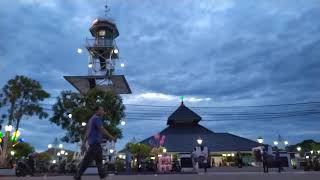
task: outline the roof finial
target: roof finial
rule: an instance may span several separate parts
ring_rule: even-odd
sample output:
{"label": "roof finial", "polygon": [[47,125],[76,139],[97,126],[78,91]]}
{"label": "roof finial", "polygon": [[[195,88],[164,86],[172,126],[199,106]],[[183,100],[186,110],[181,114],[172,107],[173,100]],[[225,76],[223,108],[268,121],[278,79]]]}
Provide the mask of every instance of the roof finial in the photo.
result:
{"label": "roof finial", "polygon": [[181,105],[184,105],[184,96],[180,96],[181,101]]}
{"label": "roof finial", "polygon": [[107,18],[107,14],[110,10],[109,6],[107,4],[107,0],[106,0],[105,11],[105,15]]}

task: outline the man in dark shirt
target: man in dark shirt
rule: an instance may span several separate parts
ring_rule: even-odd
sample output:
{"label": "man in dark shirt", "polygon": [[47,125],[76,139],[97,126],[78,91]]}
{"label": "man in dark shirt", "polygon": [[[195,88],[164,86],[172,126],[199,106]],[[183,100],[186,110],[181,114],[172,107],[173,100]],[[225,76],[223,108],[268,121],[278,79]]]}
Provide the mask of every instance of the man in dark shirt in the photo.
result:
{"label": "man in dark shirt", "polygon": [[102,149],[101,144],[102,140],[102,136],[106,136],[105,137],[115,141],[115,137],[112,136],[103,126],[102,116],[106,113],[105,112],[103,108],[104,107],[98,106],[93,110],[95,110],[95,114],[91,117],[88,123],[84,141],[81,150],[84,151],[86,150],[86,142],[88,142],[89,146],[89,147],[82,161],[79,166],[79,169],[75,176],[75,180],[81,180],[82,175],[93,160],[95,160],[98,170],[100,178],[103,179],[106,177],[102,162],[103,157],[102,156]]}

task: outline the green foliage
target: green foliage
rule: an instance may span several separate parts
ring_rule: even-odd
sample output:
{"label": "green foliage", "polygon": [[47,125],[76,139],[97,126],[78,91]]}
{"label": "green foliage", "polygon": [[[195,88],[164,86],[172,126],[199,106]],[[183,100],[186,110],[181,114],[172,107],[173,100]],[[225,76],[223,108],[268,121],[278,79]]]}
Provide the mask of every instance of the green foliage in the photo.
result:
{"label": "green foliage", "polygon": [[[111,91],[105,92],[101,90],[97,89],[92,89],[86,94],[80,94],[75,92],[67,91],[63,91],[57,100],[53,107],[54,114],[49,120],[59,126],[63,129],[67,131],[66,135],[62,139],[63,141],[72,143],[80,141],[83,137],[85,133],[85,127],[82,127],[82,122],[88,122],[88,121],[94,113],[94,106],[101,105],[108,112],[103,118],[104,127],[112,134],[121,139],[122,135],[121,129],[117,127],[119,124],[121,119],[125,117],[124,111],[125,107],[122,102],[122,98],[117,94]],[[67,117],[71,112],[72,118]]]}
{"label": "green foliage", "polygon": [[20,143],[16,145],[11,149],[14,151],[15,151],[15,157],[19,158],[24,157],[26,157],[31,153],[35,152],[35,150],[33,146],[32,146],[28,143]]}
{"label": "green foliage", "polygon": [[8,116],[9,124],[16,121],[17,123],[16,127],[18,130],[20,121],[23,116],[32,116],[37,115],[40,119],[48,117],[48,114],[42,110],[44,109],[40,106],[39,102],[44,100],[44,99],[49,97],[49,93],[43,90],[40,83],[27,77],[18,75],[13,79],[9,80],[6,85],[2,88],[3,93],[0,97],[0,101],[2,106],[8,105],[8,113],[3,115],[2,114],[2,119],[7,118]]}
{"label": "green foliage", "polygon": [[44,152],[37,154],[35,158],[36,158],[36,160],[40,161],[49,162],[51,159],[51,155],[47,152]]}
{"label": "green foliage", "polygon": [[137,143],[133,144],[135,143],[130,143],[125,146],[129,147],[129,151],[135,156],[141,155],[139,156],[144,157],[145,157],[149,156],[152,149],[151,147],[145,144]]}

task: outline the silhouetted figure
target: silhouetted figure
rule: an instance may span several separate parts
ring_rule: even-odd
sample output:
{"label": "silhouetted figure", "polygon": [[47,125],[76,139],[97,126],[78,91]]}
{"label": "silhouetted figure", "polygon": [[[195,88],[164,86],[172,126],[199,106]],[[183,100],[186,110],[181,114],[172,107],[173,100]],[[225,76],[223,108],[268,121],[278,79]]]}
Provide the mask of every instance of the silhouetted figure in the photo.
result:
{"label": "silhouetted figure", "polygon": [[243,162],[242,157],[240,151],[238,151],[236,155],[236,163],[237,161],[238,168],[242,168],[243,166]]}
{"label": "silhouetted figure", "polygon": [[27,163],[30,169],[30,173],[33,177],[35,170],[35,164],[34,160],[33,155],[30,154],[28,158]]}
{"label": "silhouetted figure", "polygon": [[125,153],[126,157],[125,155],[126,159],[125,157],[126,165],[126,170],[128,174],[131,174],[131,167],[132,155],[128,146],[126,149],[126,155]]}
{"label": "silhouetted figure", "polygon": [[276,164],[278,168],[278,172],[280,173],[282,169],[281,164],[280,153],[278,149],[277,149],[275,154]]}
{"label": "silhouetted figure", "polygon": [[264,173],[268,173],[269,171],[268,156],[268,154],[266,150],[263,150],[262,159],[263,163],[263,167]]}

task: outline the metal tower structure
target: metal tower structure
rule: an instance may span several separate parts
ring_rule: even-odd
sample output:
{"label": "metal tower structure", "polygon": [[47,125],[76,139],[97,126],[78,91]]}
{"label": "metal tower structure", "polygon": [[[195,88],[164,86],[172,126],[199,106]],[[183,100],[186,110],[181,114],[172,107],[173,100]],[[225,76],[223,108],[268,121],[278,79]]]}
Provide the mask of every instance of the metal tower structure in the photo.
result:
{"label": "metal tower structure", "polygon": [[119,36],[119,32],[115,23],[109,18],[107,16],[109,9],[108,5],[105,5],[105,17],[101,18],[98,18],[93,21],[89,30],[92,36],[91,38],[86,38],[85,46],[88,51],[89,55],[88,66],[88,76],[64,76],[65,79],[70,83],[81,93],[85,93],[89,90],[93,88],[98,88],[107,91],[112,90],[119,94],[131,94],[130,88],[124,76],[125,75],[115,75],[115,71],[116,63],[119,58],[119,50],[116,44],[115,39]]}

